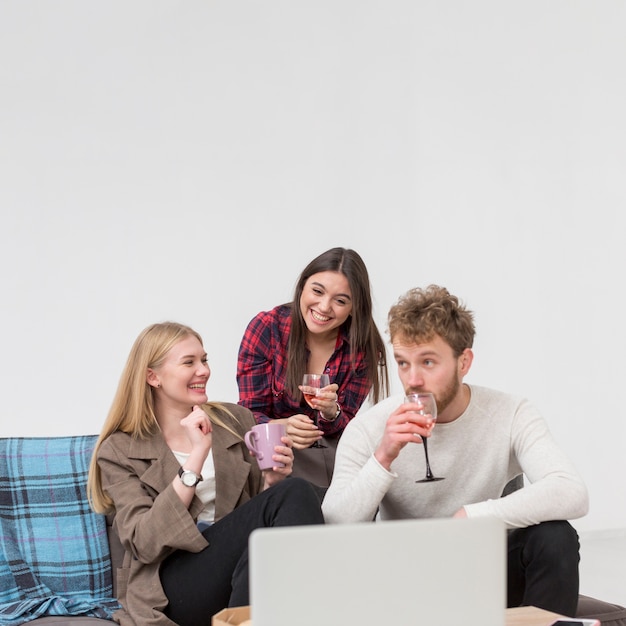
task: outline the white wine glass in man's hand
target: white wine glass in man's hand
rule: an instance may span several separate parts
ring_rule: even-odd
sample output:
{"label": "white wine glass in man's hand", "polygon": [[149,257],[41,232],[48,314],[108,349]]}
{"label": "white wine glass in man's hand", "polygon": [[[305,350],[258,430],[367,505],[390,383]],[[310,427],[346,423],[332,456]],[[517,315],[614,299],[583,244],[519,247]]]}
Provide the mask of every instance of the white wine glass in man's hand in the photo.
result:
{"label": "white wine glass in man's hand", "polygon": [[[318,410],[312,405],[311,400],[317,395],[319,395],[321,389],[322,389],[330,384],[330,380],[328,374],[304,374],[302,384],[304,398],[311,408],[315,408],[315,412],[313,420],[316,427],[318,425]],[[317,448],[323,448],[328,447],[316,440],[310,447]]]}
{"label": "white wine glass in man's hand", "polygon": [[[406,395],[405,402],[418,403],[422,405],[422,409],[418,411],[419,414],[430,416],[432,423],[436,422],[437,416],[437,406],[434,394],[425,392],[419,393],[411,393]],[[427,442],[428,437],[422,437],[422,441],[425,455],[426,467],[426,477],[415,482],[427,482],[443,480],[443,477],[435,477],[432,472],[429,461]]]}

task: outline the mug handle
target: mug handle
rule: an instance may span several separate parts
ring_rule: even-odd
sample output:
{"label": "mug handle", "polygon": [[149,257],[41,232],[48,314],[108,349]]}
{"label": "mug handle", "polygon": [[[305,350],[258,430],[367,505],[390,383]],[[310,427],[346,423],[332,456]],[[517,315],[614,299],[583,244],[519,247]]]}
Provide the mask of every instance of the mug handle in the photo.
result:
{"label": "mug handle", "polygon": [[257,450],[253,441],[258,441],[260,437],[256,431],[250,430],[245,433],[244,438],[245,442],[247,446],[250,451],[254,452],[258,460],[263,460],[263,454]]}

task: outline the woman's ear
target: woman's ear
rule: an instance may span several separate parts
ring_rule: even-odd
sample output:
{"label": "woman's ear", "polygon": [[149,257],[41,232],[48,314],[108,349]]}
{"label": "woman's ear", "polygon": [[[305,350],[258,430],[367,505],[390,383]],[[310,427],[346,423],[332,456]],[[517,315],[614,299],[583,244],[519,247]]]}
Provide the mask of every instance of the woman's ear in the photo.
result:
{"label": "woman's ear", "polygon": [[160,381],[158,375],[153,370],[149,368],[147,372],[146,379],[147,383],[151,386],[155,388],[159,388],[160,386]]}

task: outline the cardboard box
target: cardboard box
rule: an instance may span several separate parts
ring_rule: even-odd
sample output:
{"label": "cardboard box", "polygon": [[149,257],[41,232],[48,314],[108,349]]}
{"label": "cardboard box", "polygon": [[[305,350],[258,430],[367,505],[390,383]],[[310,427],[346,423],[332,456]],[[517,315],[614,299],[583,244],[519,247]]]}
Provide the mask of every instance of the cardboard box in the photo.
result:
{"label": "cardboard box", "polygon": [[250,606],[243,606],[241,607],[237,607],[225,609],[221,611],[212,617],[212,626],[238,626],[250,620]]}

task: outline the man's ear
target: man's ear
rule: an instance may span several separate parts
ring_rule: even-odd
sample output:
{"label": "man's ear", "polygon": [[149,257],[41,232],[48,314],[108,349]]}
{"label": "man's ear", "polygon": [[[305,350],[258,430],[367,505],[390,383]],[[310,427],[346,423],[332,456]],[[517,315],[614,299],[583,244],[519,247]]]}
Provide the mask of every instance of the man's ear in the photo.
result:
{"label": "man's ear", "polygon": [[460,375],[465,376],[469,371],[471,367],[473,360],[473,352],[470,348],[466,348],[462,353],[459,358]]}
{"label": "man's ear", "polygon": [[150,368],[149,367],[146,376],[146,380],[148,384],[156,388],[160,388],[160,381],[158,375]]}

